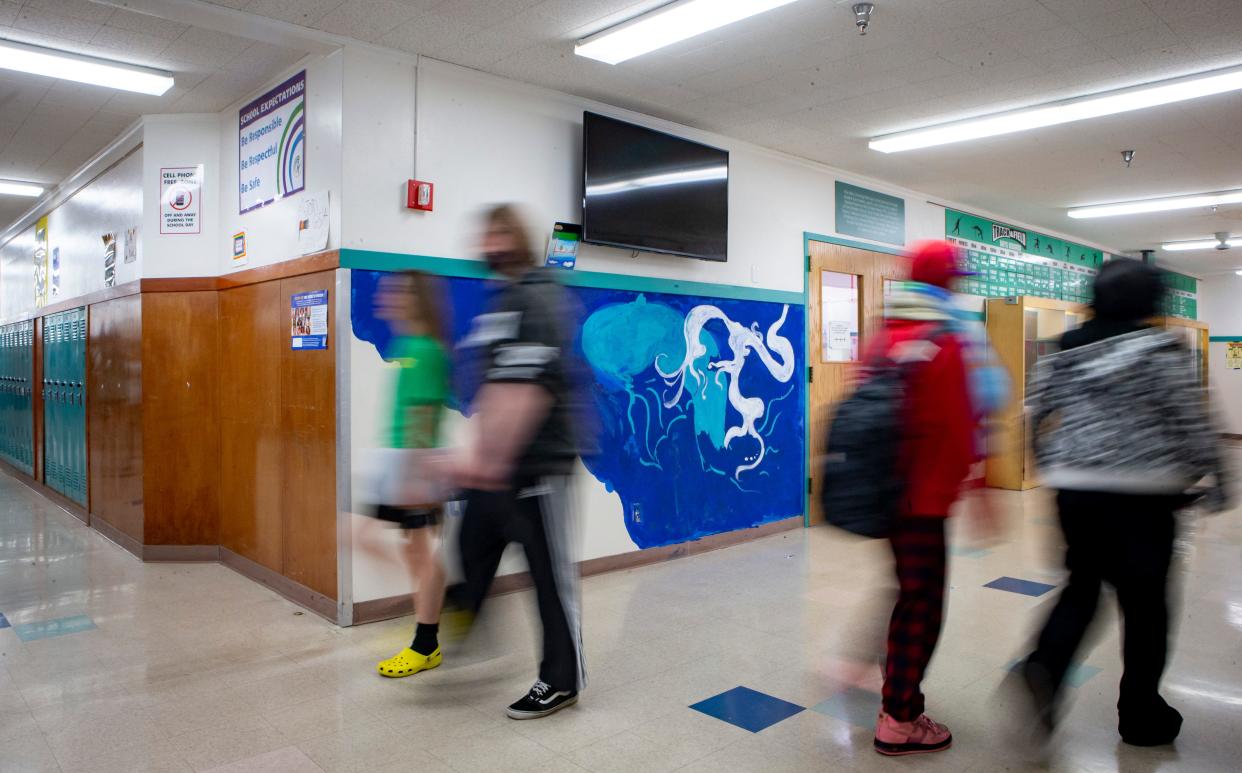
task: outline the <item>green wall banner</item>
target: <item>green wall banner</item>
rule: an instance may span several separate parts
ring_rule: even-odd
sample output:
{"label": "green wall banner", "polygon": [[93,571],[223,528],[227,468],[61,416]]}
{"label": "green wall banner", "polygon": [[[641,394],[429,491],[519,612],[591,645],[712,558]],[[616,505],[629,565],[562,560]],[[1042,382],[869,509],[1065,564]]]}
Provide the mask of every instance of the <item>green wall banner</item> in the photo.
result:
{"label": "green wall banner", "polygon": [[1164,276],[1168,291],[1166,295],[1163,310],[1165,315],[1190,319],[1197,319],[1197,289],[1198,279],[1172,271],[1164,270]]}
{"label": "green wall banner", "polygon": [[898,245],[905,245],[905,204],[904,199],[841,182],[836,180],[835,193],[835,229],[839,233],[864,239]]}
{"label": "green wall banner", "polygon": [[1026,295],[1084,303],[1089,302],[1092,278],[1104,261],[1103,251],[1037,232],[946,208],[946,239],[964,249],[966,269],[976,272],[976,276],[962,280],[958,286],[965,293],[990,297]]}

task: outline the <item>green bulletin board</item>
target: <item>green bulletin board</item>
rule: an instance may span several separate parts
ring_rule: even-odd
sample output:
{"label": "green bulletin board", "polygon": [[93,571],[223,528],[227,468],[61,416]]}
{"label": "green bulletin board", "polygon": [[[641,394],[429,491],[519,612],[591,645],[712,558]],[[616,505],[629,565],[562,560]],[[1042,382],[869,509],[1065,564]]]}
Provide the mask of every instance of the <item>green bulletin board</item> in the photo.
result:
{"label": "green bulletin board", "polygon": [[1197,278],[1165,270],[1165,281],[1169,291],[1166,295],[1163,311],[1164,315],[1189,319],[1197,319]]}
{"label": "green bulletin board", "polygon": [[979,275],[962,279],[958,286],[964,293],[989,297],[1003,297],[1025,295],[1083,303],[1089,303],[1093,276],[1104,261],[1103,253],[1099,250],[1036,232],[946,208],[946,239],[964,249],[966,268]]}

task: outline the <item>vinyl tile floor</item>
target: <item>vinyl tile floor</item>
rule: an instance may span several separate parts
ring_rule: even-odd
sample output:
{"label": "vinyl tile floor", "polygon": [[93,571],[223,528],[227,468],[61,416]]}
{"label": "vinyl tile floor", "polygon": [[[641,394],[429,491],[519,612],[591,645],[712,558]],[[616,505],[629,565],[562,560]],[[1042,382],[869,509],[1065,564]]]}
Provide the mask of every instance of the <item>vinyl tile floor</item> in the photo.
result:
{"label": "vinyl tile floor", "polygon": [[1117,615],[1106,598],[1092,645],[1081,653],[1067,716],[1049,759],[1039,764],[1020,754],[1009,733],[1022,714],[1003,682],[1057,593],[1028,595],[1030,588],[1062,584],[1058,536],[1046,492],[997,493],[1008,526],[1003,540],[983,542],[954,520],[947,625],[925,686],[931,714],[955,730],[956,745],[942,754],[896,760],[878,757],[871,748],[883,631],[892,594],[891,563],[883,543],[851,541],[824,528],[790,531],[723,550],[584,580],[584,637],[591,683],[579,704],[544,720],[513,723],[502,712],[533,680],[537,634],[529,592],[493,598],[479,635],[462,651],[449,651],[441,668],[405,680],[382,680],[373,665],[408,642],[410,618],[341,630],[219,564],[143,564],[5,474],[0,479],[0,771],[231,771],[420,771],[706,771],[919,770],[992,772],[1025,770],[1177,772],[1238,770],[1242,749],[1242,525],[1236,512],[1207,519],[1185,519],[1178,549],[1179,637],[1165,681],[1165,694],[1187,717],[1182,736],[1172,748],[1138,749],[1121,744],[1115,730],[1116,685],[1120,674]]}

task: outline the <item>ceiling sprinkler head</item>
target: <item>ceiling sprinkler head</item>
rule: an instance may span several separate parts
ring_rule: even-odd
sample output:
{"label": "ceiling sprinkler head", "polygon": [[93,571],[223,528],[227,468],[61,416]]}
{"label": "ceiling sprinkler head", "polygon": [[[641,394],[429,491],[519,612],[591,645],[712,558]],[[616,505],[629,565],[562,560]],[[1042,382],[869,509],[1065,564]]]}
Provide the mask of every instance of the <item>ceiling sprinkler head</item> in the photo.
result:
{"label": "ceiling sprinkler head", "polygon": [[1227,250],[1231,248],[1229,242],[1232,235],[1228,232],[1215,232],[1214,235],[1218,242],[1215,249],[1220,250]]}
{"label": "ceiling sprinkler head", "polygon": [[875,7],[871,2],[859,2],[852,5],[852,10],[856,18],[855,22],[860,34],[865,36]]}
{"label": "ceiling sprinkler head", "polygon": [[1130,168],[1133,159],[1136,151],[1131,149],[1122,151],[1123,160],[1127,168]]}

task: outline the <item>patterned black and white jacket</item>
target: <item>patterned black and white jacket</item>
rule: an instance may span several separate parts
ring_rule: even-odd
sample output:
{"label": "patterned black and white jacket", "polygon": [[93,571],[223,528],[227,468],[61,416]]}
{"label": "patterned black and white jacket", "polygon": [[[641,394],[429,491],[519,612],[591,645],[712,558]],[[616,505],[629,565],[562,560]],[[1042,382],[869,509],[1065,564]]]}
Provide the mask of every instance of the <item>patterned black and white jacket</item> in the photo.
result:
{"label": "patterned black and white jacket", "polygon": [[1231,481],[1208,404],[1208,395],[1198,382],[1190,354],[1175,336],[1159,328],[1147,328],[1050,355],[1039,362],[1029,395],[1036,457],[1043,482],[1055,488],[1141,494],[1182,494],[1208,477],[1213,478],[1202,503],[1210,512],[1226,508],[1230,498]]}

